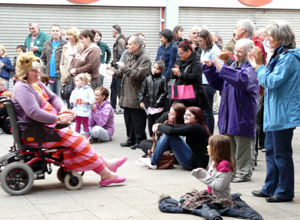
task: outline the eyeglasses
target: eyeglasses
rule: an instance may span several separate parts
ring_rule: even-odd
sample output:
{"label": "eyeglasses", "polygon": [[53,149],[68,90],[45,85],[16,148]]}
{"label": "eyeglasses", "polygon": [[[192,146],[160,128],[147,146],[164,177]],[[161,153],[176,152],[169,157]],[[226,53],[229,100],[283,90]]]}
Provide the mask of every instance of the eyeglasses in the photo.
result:
{"label": "eyeglasses", "polygon": [[185,117],[196,117],[194,115],[190,114],[184,114]]}
{"label": "eyeglasses", "polygon": [[235,55],[236,54],[241,54],[239,55],[244,54],[246,53],[240,50],[234,50]]}
{"label": "eyeglasses", "polygon": [[187,51],[183,52],[177,54],[180,56],[183,56]]}

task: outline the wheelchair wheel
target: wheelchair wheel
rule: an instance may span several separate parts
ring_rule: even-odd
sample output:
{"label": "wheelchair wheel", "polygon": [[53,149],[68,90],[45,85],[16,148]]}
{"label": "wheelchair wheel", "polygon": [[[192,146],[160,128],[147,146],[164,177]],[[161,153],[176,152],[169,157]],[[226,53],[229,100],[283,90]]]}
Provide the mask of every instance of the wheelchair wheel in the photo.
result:
{"label": "wheelchair wheel", "polygon": [[24,163],[20,162],[14,162],[12,163],[7,165],[3,171],[2,170],[0,178],[1,182],[1,185],[4,191],[11,195],[21,195],[25,194],[32,188],[34,180],[34,174],[31,168],[31,167]]}
{"label": "wheelchair wheel", "polygon": [[66,170],[65,172],[64,169],[65,168],[61,167],[57,170],[57,176],[58,180],[62,183],[64,183],[64,179],[67,174]]}
{"label": "wheelchair wheel", "polygon": [[67,189],[71,190],[75,190],[80,189],[83,183],[82,177],[79,173],[73,172],[72,173],[73,176],[72,176],[69,174],[66,175],[64,179],[64,183]]}

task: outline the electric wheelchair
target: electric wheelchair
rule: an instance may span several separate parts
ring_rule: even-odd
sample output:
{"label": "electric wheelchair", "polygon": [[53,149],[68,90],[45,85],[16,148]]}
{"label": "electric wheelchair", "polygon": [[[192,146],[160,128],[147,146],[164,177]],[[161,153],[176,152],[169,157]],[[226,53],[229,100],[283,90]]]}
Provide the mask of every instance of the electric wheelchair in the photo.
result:
{"label": "electric wheelchair", "polygon": [[[65,184],[66,188],[70,190],[75,190],[80,188],[83,182],[82,177],[84,173],[79,174],[71,171],[69,166],[64,163],[63,153],[70,150],[68,147],[61,146],[50,148],[43,148],[43,143],[50,142],[59,142],[61,139],[57,132],[53,129],[46,126],[45,124],[33,121],[22,122],[17,120],[15,109],[12,101],[4,97],[0,97],[0,103],[4,103],[6,107],[12,129],[13,142],[13,146],[10,147],[9,153],[0,158],[0,176],[1,186],[4,191],[11,195],[22,195],[27,193],[32,188],[34,180],[45,179],[45,173],[51,174],[52,170],[51,165],[59,166],[57,173],[57,177],[61,182]],[[38,143],[38,147],[31,147],[23,143],[33,142]],[[60,129],[69,125],[57,125],[56,129]],[[21,135],[20,126],[25,128]]]}

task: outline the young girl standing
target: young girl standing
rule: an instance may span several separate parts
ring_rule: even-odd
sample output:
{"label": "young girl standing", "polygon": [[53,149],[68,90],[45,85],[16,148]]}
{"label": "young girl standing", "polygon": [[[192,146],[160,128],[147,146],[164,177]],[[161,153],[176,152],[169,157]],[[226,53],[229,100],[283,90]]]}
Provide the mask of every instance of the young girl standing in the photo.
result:
{"label": "young girl standing", "polygon": [[83,73],[76,75],[74,82],[75,82],[75,87],[76,87],[72,92],[70,98],[70,102],[71,106],[75,106],[72,108],[76,115],[75,120],[76,125],[75,130],[76,132],[80,133],[80,129],[82,123],[83,125],[86,139],[87,138],[89,138],[89,128],[88,124],[89,118],[91,115],[91,106],[90,106],[94,101],[95,100],[94,93],[92,89],[89,85],[91,78],[90,74],[86,73]]}
{"label": "young girl standing", "polygon": [[148,122],[148,127],[150,136],[153,136],[152,127],[155,121],[162,115],[164,108],[164,103],[167,96],[167,92],[166,79],[161,75],[164,71],[164,61],[159,60],[154,63],[152,70],[152,74],[145,78],[143,82],[141,90],[139,96],[140,107],[146,110],[147,114]]}
{"label": "young girl standing", "polygon": [[[195,169],[190,173],[194,176],[199,180],[207,185],[208,189],[204,191],[196,193],[204,203],[216,203],[220,204],[222,208],[232,206],[231,192],[230,185],[232,174],[234,170],[234,165],[232,159],[232,153],[230,141],[229,137],[222,135],[214,135],[209,138],[208,153],[210,157],[210,166],[207,172],[204,168],[200,168]],[[183,201],[181,207],[183,207],[186,200],[190,200],[188,198],[185,200],[183,195],[182,199]]]}

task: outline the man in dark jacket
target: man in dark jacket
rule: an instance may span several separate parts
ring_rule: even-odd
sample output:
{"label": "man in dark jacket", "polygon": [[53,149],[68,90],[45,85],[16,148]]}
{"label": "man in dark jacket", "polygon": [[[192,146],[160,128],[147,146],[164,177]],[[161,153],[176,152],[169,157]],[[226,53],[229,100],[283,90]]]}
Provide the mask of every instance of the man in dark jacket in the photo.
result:
{"label": "man in dark jacket", "polygon": [[67,42],[61,38],[61,29],[59,25],[55,24],[51,26],[51,34],[52,38],[44,43],[41,58],[45,66],[43,70],[44,72],[45,73],[49,75],[50,79],[49,86],[52,91],[58,95],[60,95],[61,88],[60,79],[61,76],[60,71],[60,64],[62,51],[63,47]]}
{"label": "man in dark jacket", "polygon": [[151,60],[149,56],[143,48],[143,42],[138,36],[134,36],[129,39],[128,43],[128,47],[129,53],[125,62],[117,62],[119,69],[114,68],[114,74],[113,76],[122,80],[120,99],[120,106],[124,106],[124,117],[126,128],[127,135],[128,139],[125,143],[121,143],[121,146],[125,147],[128,146],[133,146],[132,149],[136,149],[139,145],[142,140],[146,139],[145,126],[146,128],[146,114],[143,109],[141,109],[138,96],[145,78],[150,71],[151,67]]}

